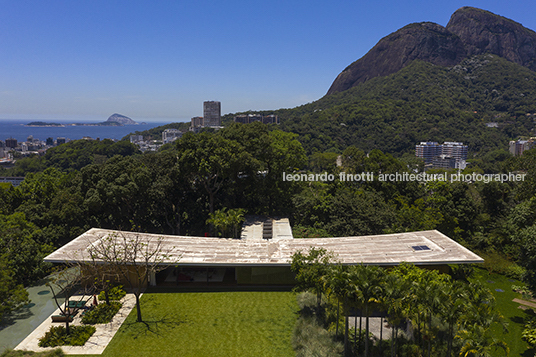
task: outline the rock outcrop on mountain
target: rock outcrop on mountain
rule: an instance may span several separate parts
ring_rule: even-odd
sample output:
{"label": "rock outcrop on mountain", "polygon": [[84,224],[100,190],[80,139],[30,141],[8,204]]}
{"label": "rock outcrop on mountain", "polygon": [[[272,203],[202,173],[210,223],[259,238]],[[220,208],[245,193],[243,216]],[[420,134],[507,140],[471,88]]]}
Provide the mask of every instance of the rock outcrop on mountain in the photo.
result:
{"label": "rock outcrop on mountain", "polygon": [[458,64],[465,56],[464,45],[457,36],[447,31],[444,27],[434,23],[426,22],[411,24],[383,38],[363,57],[349,66],[338,75],[327,94],[344,91],[358,84],[375,77],[388,75],[396,72],[404,67],[412,61],[418,59],[440,65],[448,66]]}
{"label": "rock outcrop on mountain", "polygon": [[119,123],[123,125],[137,125],[139,124],[130,118],[120,114],[114,113],[116,114],[111,115],[107,120],[107,122],[114,122]]}
{"label": "rock outcrop on mountain", "polygon": [[469,7],[463,7],[455,12],[447,25],[447,30],[459,37],[465,45],[467,56],[477,55],[487,53],[495,54],[515,63],[525,66],[532,70],[536,70],[536,32],[526,28],[519,23],[487,11]]}
{"label": "rock outcrop on mountain", "polygon": [[385,76],[396,72],[403,68],[414,60],[422,60],[436,65],[451,66],[470,56],[486,53],[492,53],[536,71],[536,33],[516,22],[484,10],[470,7],[462,7],[452,15],[447,27],[428,22],[410,24],[395,32],[381,39],[365,56],[353,63],[340,73],[331,86],[327,94],[341,92],[375,77]]}

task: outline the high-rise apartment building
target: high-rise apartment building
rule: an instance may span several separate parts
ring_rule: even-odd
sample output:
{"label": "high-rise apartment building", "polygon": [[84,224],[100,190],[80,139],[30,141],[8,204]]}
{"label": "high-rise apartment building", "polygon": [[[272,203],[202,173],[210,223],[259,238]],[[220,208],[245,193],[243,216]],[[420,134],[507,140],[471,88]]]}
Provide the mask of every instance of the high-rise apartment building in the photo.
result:
{"label": "high-rise apartment building", "polygon": [[434,157],[437,157],[442,154],[441,150],[442,146],[436,142],[422,142],[418,145],[416,145],[416,156],[421,158],[428,164],[432,163]]}
{"label": "high-rise apartment building", "polygon": [[11,148],[13,149],[17,147],[18,143],[17,139],[11,138],[9,138],[5,140],[5,145],[7,148]]}
{"label": "high-rise apartment building", "polygon": [[416,156],[422,158],[425,162],[426,165],[431,165],[435,168],[450,168],[463,169],[466,167],[466,163],[468,152],[468,146],[460,142],[444,142],[443,144],[439,144],[436,142],[422,142],[418,145],[416,145]]}
{"label": "high-rise apartment building", "polygon": [[455,159],[458,160],[467,160],[468,148],[469,147],[460,142],[443,142],[442,147],[441,154]]}
{"label": "high-rise apartment building", "polygon": [[203,121],[204,127],[217,127],[221,126],[221,102],[217,101],[205,101],[203,104]]}
{"label": "high-rise apartment building", "polygon": [[523,154],[523,152],[532,148],[536,146],[536,138],[532,137],[528,140],[522,140],[510,141],[509,144],[509,150],[511,154],[515,156],[519,156]]}

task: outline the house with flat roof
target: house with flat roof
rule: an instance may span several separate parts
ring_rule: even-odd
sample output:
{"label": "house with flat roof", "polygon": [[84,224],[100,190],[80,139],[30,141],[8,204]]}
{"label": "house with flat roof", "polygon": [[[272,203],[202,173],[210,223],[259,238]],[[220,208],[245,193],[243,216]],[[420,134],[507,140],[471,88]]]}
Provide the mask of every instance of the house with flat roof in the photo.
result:
{"label": "house with flat roof", "polygon": [[290,269],[292,255],[299,251],[307,251],[312,247],[323,248],[334,253],[337,261],[345,265],[364,265],[393,266],[405,262],[446,272],[449,264],[483,263],[483,259],[445,235],[436,230],[364,236],[325,238],[306,238],[294,239],[288,219],[269,219],[271,226],[269,236],[266,235],[266,219],[251,218],[244,223],[241,239],[163,235],[92,228],[43,259],[51,263],[69,263],[90,261],[89,252],[92,246],[104,243],[106,239],[115,238],[128,239],[141,239],[149,245],[159,243],[166,255],[158,260],[162,271],[149,277],[150,285],[181,285],[195,283],[242,285],[255,284],[290,285],[294,283],[294,276]]}

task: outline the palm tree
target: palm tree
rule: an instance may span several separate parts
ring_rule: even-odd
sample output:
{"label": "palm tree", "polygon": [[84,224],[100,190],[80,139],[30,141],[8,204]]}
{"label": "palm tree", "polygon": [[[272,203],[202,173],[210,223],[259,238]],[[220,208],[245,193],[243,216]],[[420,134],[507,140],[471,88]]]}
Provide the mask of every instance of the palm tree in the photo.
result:
{"label": "palm tree", "polygon": [[398,326],[406,317],[406,301],[409,297],[407,293],[409,290],[408,282],[400,277],[396,274],[387,274],[383,284],[383,296],[382,303],[388,314],[388,321],[391,326],[391,357],[394,357],[396,349],[396,341],[398,333]]}
{"label": "palm tree", "polygon": [[325,281],[328,293],[334,295],[337,300],[338,305],[337,310],[336,335],[338,335],[340,317],[339,316],[340,309],[339,307],[342,301],[343,313],[345,321],[344,346],[346,356],[348,349],[348,322],[347,318],[349,306],[349,297],[353,290],[352,282],[350,278],[349,268],[340,264],[333,266],[333,267],[325,277]]}
{"label": "palm tree", "polygon": [[350,279],[354,287],[352,290],[352,295],[361,309],[365,316],[365,357],[368,357],[369,345],[369,318],[374,309],[379,307],[382,301],[383,289],[383,282],[385,278],[385,272],[382,268],[375,266],[370,266],[358,265],[350,271]]}
{"label": "palm tree", "polygon": [[490,330],[491,326],[497,323],[501,324],[506,331],[506,325],[502,315],[497,311],[494,297],[488,288],[479,283],[465,284],[466,308],[460,319],[460,329],[456,335],[457,338],[462,340],[463,346],[460,352],[460,356],[490,356],[491,352],[500,348],[508,354],[508,347],[506,343],[493,336]]}
{"label": "palm tree", "polygon": [[482,326],[477,323],[471,324],[469,328],[458,331],[456,337],[462,340],[463,346],[460,351],[459,356],[466,357],[491,357],[496,355],[494,351],[501,349],[505,352],[505,356],[508,356],[509,349],[506,343],[493,336],[493,334],[489,332],[489,327]]}
{"label": "palm tree", "polygon": [[451,356],[453,340],[454,340],[454,330],[461,319],[462,315],[467,311],[467,292],[465,284],[459,281],[455,281],[451,284],[446,284],[442,293],[441,300],[442,302],[440,312],[439,310],[441,316],[448,326],[447,353],[447,357]]}
{"label": "palm tree", "polygon": [[422,311],[423,317],[423,327],[421,331],[422,348],[424,352],[424,344],[425,340],[422,335],[425,335],[428,342],[427,355],[430,357],[431,353],[432,338],[436,335],[432,330],[432,316],[442,307],[442,293],[446,284],[450,284],[450,281],[447,275],[440,274],[436,271],[422,269],[422,273],[421,278],[418,282],[418,287],[417,294],[419,301],[419,310]]}

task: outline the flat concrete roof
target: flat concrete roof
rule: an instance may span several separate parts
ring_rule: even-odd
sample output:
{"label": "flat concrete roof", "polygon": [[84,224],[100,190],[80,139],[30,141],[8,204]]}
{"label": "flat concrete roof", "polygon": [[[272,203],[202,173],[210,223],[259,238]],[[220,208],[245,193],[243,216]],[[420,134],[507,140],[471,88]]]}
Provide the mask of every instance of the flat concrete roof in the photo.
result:
{"label": "flat concrete roof", "polygon": [[[483,259],[437,230],[366,236],[326,238],[293,239],[291,233],[289,238],[284,238],[290,230],[281,228],[281,237],[272,240],[254,239],[236,239],[201,237],[164,235],[128,232],[93,228],[73,240],[49,255],[44,259],[46,262],[59,263],[88,260],[88,249],[91,245],[102,244],[102,239],[111,236],[130,240],[137,237],[151,246],[161,239],[161,246],[169,257],[160,262],[166,265],[172,264],[210,266],[290,266],[292,254],[298,251],[307,252],[311,247],[324,248],[335,253],[336,260],[346,265],[362,264],[367,265],[397,265],[403,262],[412,263],[416,265],[429,265],[482,263]],[[279,223],[281,227],[285,224]]]}

